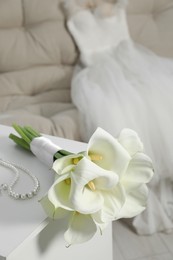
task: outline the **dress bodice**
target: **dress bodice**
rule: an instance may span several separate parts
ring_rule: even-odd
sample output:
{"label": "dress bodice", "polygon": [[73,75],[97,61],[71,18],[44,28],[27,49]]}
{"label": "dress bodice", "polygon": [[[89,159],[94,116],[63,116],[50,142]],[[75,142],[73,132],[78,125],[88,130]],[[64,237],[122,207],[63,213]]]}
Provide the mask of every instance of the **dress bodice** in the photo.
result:
{"label": "dress bodice", "polygon": [[93,11],[87,10],[83,10],[77,13],[71,17],[67,23],[68,28],[74,39],[78,47],[81,54],[81,59],[84,65],[89,65],[93,63],[101,54],[103,55],[108,52],[117,47],[121,41],[129,39],[129,35],[125,11],[123,7],[118,5],[114,5],[114,16],[104,17],[104,18],[100,16],[97,8]]}

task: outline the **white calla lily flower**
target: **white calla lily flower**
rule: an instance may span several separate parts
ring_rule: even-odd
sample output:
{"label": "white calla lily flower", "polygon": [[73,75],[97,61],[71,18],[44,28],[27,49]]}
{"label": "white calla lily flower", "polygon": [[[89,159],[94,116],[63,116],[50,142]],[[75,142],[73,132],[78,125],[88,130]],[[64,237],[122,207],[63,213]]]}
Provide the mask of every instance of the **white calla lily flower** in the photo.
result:
{"label": "white calla lily flower", "polygon": [[119,176],[126,172],[131,157],[128,152],[114,137],[104,130],[100,128],[97,128],[97,129],[90,139],[88,145],[87,151],[87,155],[90,156],[92,161],[99,166],[104,169],[116,172]]}

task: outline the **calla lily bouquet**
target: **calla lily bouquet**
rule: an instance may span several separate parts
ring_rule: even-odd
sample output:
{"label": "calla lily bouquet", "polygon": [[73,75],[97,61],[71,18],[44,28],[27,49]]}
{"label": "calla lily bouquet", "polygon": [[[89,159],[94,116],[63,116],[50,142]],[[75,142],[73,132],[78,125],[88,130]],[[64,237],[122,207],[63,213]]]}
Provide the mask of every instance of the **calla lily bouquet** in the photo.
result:
{"label": "calla lily bouquet", "polygon": [[151,180],[153,173],[152,161],[143,151],[143,145],[136,132],[130,129],[123,129],[116,139],[104,130],[100,128],[96,130],[89,140],[86,151],[74,154],[64,150],[57,146],[48,139],[42,136],[30,127],[22,127],[14,124],[14,128],[20,136],[20,137],[10,133],[10,138],[19,145],[29,150],[49,167],[52,167],[55,173],[55,181],[46,194],[40,201],[40,202],[48,216],[53,219],[58,219],[69,215],[69,219],[68,228],[64,235],[65,240],[69,245],[86,242],[92,238],[98,229],[102,232],[110,222],[122,218],[131,218],[141,213],[146,207],[148,195],[148,189],[146,184]]}

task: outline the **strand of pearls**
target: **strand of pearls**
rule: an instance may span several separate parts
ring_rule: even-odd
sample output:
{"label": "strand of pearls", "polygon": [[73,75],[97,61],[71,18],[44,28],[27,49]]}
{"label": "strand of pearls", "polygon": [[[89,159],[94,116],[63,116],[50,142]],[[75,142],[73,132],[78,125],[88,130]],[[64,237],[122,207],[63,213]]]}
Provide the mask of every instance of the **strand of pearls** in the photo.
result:
{"label": "strand of pearls", "polygon": [[[24,200],[29,199],[36,195],[37,195],[38,192],[40,188],[40,184],[38,179],[37,179],[35,175],[34,175],[28,170],[19,165],[0,159],[0,165],[9,169],[14,172],[15,176],[12,182],[9,184],[4,183],[0,185],[0,190],[7,191],[8,195],[13,198],[19,200]],[[20,176],[19,172],[18,168],[19,169],[29,176],[32,180],[34,184],[34,189],[27,193],[16,193],[13,189],[13,188],[18,181]]]}

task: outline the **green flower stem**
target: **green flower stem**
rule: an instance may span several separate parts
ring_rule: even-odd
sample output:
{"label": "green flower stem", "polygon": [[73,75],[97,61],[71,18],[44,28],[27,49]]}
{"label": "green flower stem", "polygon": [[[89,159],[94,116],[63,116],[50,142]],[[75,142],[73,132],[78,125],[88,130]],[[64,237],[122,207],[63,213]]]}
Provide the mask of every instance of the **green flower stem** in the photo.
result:
{"label": "green flower stem", "polygon": [[37,137],[38,137],[42,136],[30,127],[28,126],[22,127],[16,124],[13,124],[13,127],[20,136],[20,137],[17,136],[13,134],[10,134],[9,137],[11,139],[18,145],[28,150],[30,150],[30,144],[33,139]]}
{"label": "green flower stem", "polygon": [[34,138],[42,136],[40,135],[41,134],[37,132],[29,126],[25,126],[27,127],[23,127],[29,132],[27,133],[30,133]]}
{"label": "green flower stem", "polygon": [[27,134],[26,134],[24,130],[21,126],[14,124],[13,123],[13,127],[16,131],[22,138],[26,143],[30,144],[31,141]]}
{"label": "green flower stem", "polygon": [[11,139],[18,145],[22,147],[27,150],[30,150],[30,146],[27,144],[29,143],[27,143],[21,138],[20,138],[17,136],[13,134],[10,134],[9,137]]}
{"label": "green flower stem", "polygon": [[73,154],[65,150],[59,150],[58,152],[54,154],[54,159],[53,157],[54,161],[55,161],[55,160],[63,157],[68,155]]}

